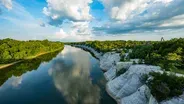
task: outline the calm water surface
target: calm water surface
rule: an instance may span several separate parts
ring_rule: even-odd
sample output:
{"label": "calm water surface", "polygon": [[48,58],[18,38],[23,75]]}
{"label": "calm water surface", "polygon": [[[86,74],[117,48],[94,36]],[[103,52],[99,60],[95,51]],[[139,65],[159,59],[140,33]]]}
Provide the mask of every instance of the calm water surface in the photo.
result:
{"label": "calm water surface", "polygon": [[2,84],[0,88],[0,104],[115,104],[115,102],[105,91],[105,87],[106,81],[101,70],[99,66],[99,62],[87,52],[80,49],[68,46],[65,46],[65,49],[61,52],[53,59],[47,62],[42,62],[36,70],[29,71],[19,76],[15,76],[13,75]]}

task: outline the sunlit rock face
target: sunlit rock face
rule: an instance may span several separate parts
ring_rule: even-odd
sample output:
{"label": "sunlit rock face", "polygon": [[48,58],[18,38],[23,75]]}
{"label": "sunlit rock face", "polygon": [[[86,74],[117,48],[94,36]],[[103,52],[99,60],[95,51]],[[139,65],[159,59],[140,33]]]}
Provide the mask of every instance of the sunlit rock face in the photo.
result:
{"label": "sunlit rock face", "polygon": [[[149,104],[149,99],[151,95],[149,88],[145,85],[144,85],[140,87],[136,92],[129,96],[125,97],[121,99],[121,104]],[[153,104],[152,102],[151,104]]]}
{"label": "sunlit rock face", "polygon": [[117,53],[107,52],[109,53],[105,53],[100,59],[100,67],[105,71],[109,70],[111,67],[115,65],[115,63],[119,62],[120,60],[120,55]]}
{"label": "sunlit rock face", "polygon": [[121,70],[125,70],[125,71],[131,66],[133,62],[117,62],[116,65],[112,66],[108,71],[104,73],[104,75],[107,80],[111,80],[115,78],[116,77],[116,73]]}
{"label": "sunlit rock face", "polygon": [[105,78],[109,81],[110,80],[114,79],[116,76],[116,66],[112,66],[108,71],[104,73]]}
{"label": "sunlit rock face", "polygon": [[117,70],[119,71],[123,69],[129,69],[129,67],[134,63],[132,62],[118,62],[116,66]]}
{"label": "sunlit rock face", "polygon": [[[145,82],[143,82],[143,77],[141,77],[145,74],[148,74],[150,72],[156,72],[160,71],[161,68],[157,66],[138,65],[132,65],[125,73],[118,77],[112,80],[107,83],[107,90],[111,96],[112,95],[117,101],[119,101],[123,98],[129,96],[137,91]],[[143,104],[141,103],[135,103],[136,104]],[[131,104],[135,104],[133,103],[131,103]]]}
{"label": "sunlit rock face", "polygon": [[[99,104],[100,94],[100,90],[98,86],[92,84],[92,82],[89,74],[90,72],[90,65],[89,58],[85,58],[88,56],[84,56],[88,54],[84,54],[81,50],[81,52],[74,52],[71,54],[65,54],[65,52],[63,52],[61,53],[61,57],[72,57],[72,60],[65,60],[65,58],[55,61],[52,68],[49,72],[53,78],[55,86],[61,93],[66,99],[69,104]],[[84,59],[80,60],[82,57],[79,56],[83,56],[83,58]],[[70,62],[65,62],[67,61],[72,61]]]}

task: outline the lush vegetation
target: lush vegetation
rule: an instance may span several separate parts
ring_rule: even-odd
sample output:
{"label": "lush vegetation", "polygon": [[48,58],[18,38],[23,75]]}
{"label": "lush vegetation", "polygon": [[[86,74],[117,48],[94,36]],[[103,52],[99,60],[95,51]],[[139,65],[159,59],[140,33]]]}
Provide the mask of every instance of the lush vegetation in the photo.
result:
{"label": "lush vegetation", "polygon": [[184,38],[179,38],[181,39],[174,39],[167,41],[161,42],[157,42],[153,44],[147,45],[141,45],[134,47],[132,53],[130,54],[130,58],[135,58],[144,59],[146,64],[149,64],[156,65],[160,66],[167,71],[171,71],[180,73],[184,74]]}
{"label": "lush vegetation", "polygon": [[53,52],[42,55],[32,59],[28,59],[23,61],[23,62],[16,64],[7,68],[3,69],[0,70],[0,87],[8,78],[12,77],[12,75],[16,76],[20,76],[28,71],[36,70],[39,66],[41,62],[46,62],[50,60],[58,54],[61,50],[56,50],[58,51],[53,51]]}
{"label": "lush vegetation", "polygon": [[184,84],[184,77],[177,77],[176,75],[172,74],[168,75],[167,73],[159,74],[161,73],[150,73],[151,76],[153,76],[153,80],[150,80],[148,83],[148,85],[151,90],[152,95],[159,101],[165,100],[173,97],[181,95],[183,93],[184,89],[183,90]]}
{"label": "lush vegetation", "polygon": [[[89,41],[77,43],[70,43],[68,44],[77,45],[86,45],[91,47],[95,49],[100,52],[105,52],[114,51],[119,52],[121,57],[121,61],[126,61],[130,59],[140,59],[138,63],[141,64],[143,63],[151,65],[155,65],[160,66],[163,70],[180,73],[184,74],[184,38],[180,38],[178,39],[173,39],[166,41],[119,41]],[[155,78],[149,82],[148,85],[151,90],[151,92],[155,98],[159,101],[166,100],[164,99],[175,97],[173,96],[178,96],[182,94],[184,90],[184,78],[182,77],[178,77],[175,75],[169,75],[165,73],[164,74],[156,73],[149,73]],[[123,69],[118,72],[117,71],[116,77],[122,74],[127,70],[123,70]],[[144,83],[148,77],[149,76],[144,76],[143,81]],[[126,53],[130,53],[128,57],[124,58]]]}
{"label": "lush vegetation", "polygon": [[128,58],[127,60],[131,58],[131,59],[135,59],[136,58],[141,59],[141,64],[143,61],[147,64],[157,65],[163,67],[161,68],[167,71],[171,71],[184,74],[184,38],[179,38],[181,39],[173,39],[166,41],[124,41],[120,40],[114,41],[90,41],[74,43],[70,43],[68,44],[77,45],[84,45],[89,46],[95,49],[100,52],[104,52],[115,51],[121,53],[121,61],[125,61],[124,58],[125,53],[129,52],[130,53]]}
{"label": "lush vegetation", "polygon": [[89,46],[97,50],[97,51],[104,52],[115,51],[119,52],[124,51],[128,51],[128,49],[130,49],[138,45],[142,45],[150,43],[151,44],[155,43],[155,41],[128,41],[118,40],[116,41],[91,41],[81,42],[73,43],[69,43],[67,44],[78,45],[84,45]]}
{"label": "lush vegetation", "polygon": [[29,57],[37,55],[43,53],[47,52],[52,51],[63,48],[64,47],[63,43],[59,42],[51,42],[47,40],[40,41],[38,40],[32,41],[34,40],[26,41],[21,41],[10,39],[2,39],[4,40],[0,40],[0,64],[5,64],[10,63],[15,61],[29,58]]}

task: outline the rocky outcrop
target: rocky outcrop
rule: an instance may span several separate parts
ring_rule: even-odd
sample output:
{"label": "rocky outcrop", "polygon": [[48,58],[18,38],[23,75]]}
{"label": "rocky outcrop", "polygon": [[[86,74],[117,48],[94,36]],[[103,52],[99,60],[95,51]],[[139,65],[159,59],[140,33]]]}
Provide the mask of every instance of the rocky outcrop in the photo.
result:
{"label": "rocky outcrop", "polygon": [[149,89],[146,85],[144,85],[140,87],[136,92],[129,96],[125,97],[121,99],[121,104],[158,104],[154,98],[152,97],[150,96],[152,96]]}
{"label": "rocky outcrop", "polygon": [[157,100],[152,96],[154,95],[151,95],[149,99],[149,103],[147,104],[158,104]]}
{"label": "rocky outcrop", "polygon": [[102,70],[107,71],[114,66],[115,66],[116,63],[120,61],[120,55],[117,53],[111,52],[107,52],[109,53],[105,53],[100,59],[100,68],[101,66]]}
{"label": "rocky outcrop", "polygon": [[104,75],[105,77],[108,81],[114,79],[116,76],[116,66],[111,67],[106,73],[105,71]]}
{"label": "rocky outcrop", "polygon": [[118,62],[116,65],[117,71],[119,71],[123,69],[129,69],[129,67],[134,63],[132,62]]}
{"label": "rocky outcrop", "polygon": [[[112,80],[107,83],[107,88],[105,89],[107,89],[109,94],[114,97],[117,101],[121,101],[120,100],[133,94],[142,86],[143,86],[145,82],[142,81],[144,81],[143,78],[145,74],[149,74],[151,72],[157,72],[162,70],[160,70],[161,68],[157,66],[140,65],[132,65],[125,73],[118,77]],[[127,103],[128,104],[144,104],[145,103]],[[126,104],[126,103],[122,103],[122,104]],[[148,104],[146,102],[145,104]]]}
{"label": "rocky outcrop", "polygon": [[116,65],[111,67],[108,71],[104,73],[104,75],[107,80],[111,80],[115,78],[116,77],[116,73],[121,70],[122,70],[126,71],[132,64],[134,62],[117,62]]}
{"label": "rocky outcrop", "polygon": [[[110,52],[106,53],[102,56],[102,53],[99,53],[92,48],[85,46],[79,46],[88,50],[93,53],[96,57],[100,59],[100,67],[107,72],[104,73],[105,78],[109,81],[106,86],[106,89],[110,96],[111,95],[118,103],[123,104],[184,104],[184,94],[178,97],[175,97],[171,99],[163,101],[159,103],[157,101],[152,95],[149,88],[145,84],[144,76],[145,74],[147,75],[151,72],[156,72],[163,73],[163,72],[159,66],[143,65],[133,65],[132,66],[133,62],[138,63],[139,61],[139,59],[131,59],[130,62],[119,62],[120,60],[120,58],[119,54]],[[116,73],[121,70],[125,70],[126,72],[123,74],[117,77],[116,78]],[[180,74],[175,74],[178,76],[184,76],[184,75]],[[166,72],[169,74],[172,72]]]}

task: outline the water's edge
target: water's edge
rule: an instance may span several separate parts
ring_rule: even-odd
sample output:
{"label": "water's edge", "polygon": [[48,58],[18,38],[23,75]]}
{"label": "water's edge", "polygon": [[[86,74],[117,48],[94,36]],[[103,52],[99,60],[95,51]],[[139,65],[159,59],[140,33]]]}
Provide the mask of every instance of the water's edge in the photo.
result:
{"label": "water's edge", "polygon": [[[79,45],[71,45],[74,47],[80,48],[84,50],[85,51],[89,52],[93,57],[100,61],[100,57],[101,58],[103,54],[101,53],[99,53],[92,48],[90,47]],[[105,90],[106,88],[106,91],[110,97],[114,99],[117,103],[118,104],[119,104],[119,100],[118,102],[117,99],[115,99],[113,95],[110,94],[107,88],[107,84]],[[107,81],[109,80],[105,77],[105,78]],[[103,69],[102,67],[102,71],[105,72]]]}

